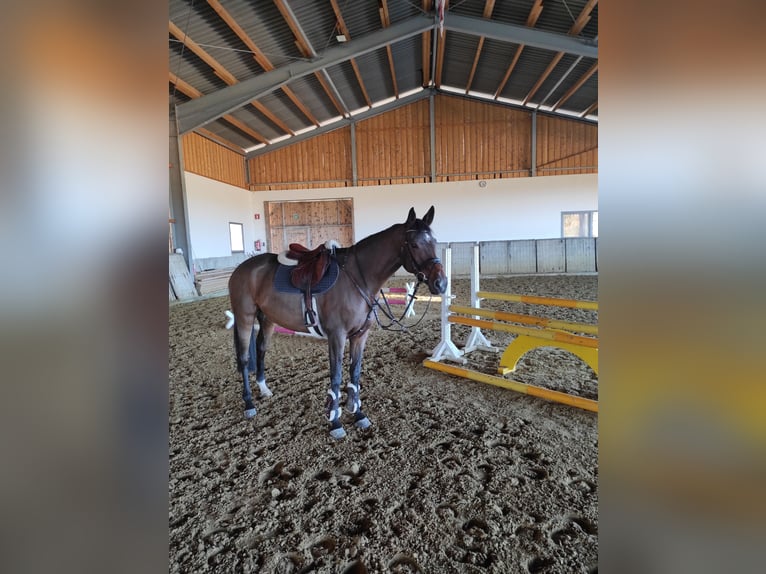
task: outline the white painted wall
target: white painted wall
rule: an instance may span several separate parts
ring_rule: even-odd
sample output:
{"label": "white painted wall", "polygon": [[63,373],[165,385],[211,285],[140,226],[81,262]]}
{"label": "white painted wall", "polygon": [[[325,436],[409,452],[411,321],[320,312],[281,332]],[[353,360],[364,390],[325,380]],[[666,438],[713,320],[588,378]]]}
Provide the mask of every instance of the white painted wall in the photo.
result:
{"label": "white painted wall", "polygon": [[[250,192],[186,172],[186,181],[192,249],[196,258],[229,255],[228,221],[244,222],[246,251],[252,251],[254,239],[267,239],[264,206],[265,201],[311,200],[341,198],[353,198],[355,241],[405,219],[411,205],[421,216],[431,205],[435,206],[436,214],[432,227],[439,242],[485,241],[556,238],[561,236],[561,211],[598,210],[598,176],[594,174],[549,176],[486,181],[486,187],[479,187],[479,181],[283,191]],[[260,214],[260,220],[253,219],[255,212]]]}
{"label": "white painted wall", "polygon": [[197,259],[230,256],[231,252],[229,233],[229,222],[243,223],[245,252],[252,251],[256,230],[253,224],[253,192],[194,174],[185,172],[188,218],[191,240],[192,258]]}

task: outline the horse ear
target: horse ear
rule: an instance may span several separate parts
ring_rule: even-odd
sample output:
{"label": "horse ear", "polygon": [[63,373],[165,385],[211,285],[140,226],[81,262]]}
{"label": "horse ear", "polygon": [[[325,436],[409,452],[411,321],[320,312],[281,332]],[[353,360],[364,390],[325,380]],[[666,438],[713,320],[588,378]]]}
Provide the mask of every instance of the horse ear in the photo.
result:
{"label": "horse ear", "polygon": [[411,207],[409,211],[408,216],[406,223],[408,225],[412,224],[415,221],[416,217],[415,211],[413,207]]}
{"label": "horse ear", "polygon": [[425,224],[430,226],[433,220],[434,216],[434,206],[432,205],[428,211],[423,217],[422,219]]}

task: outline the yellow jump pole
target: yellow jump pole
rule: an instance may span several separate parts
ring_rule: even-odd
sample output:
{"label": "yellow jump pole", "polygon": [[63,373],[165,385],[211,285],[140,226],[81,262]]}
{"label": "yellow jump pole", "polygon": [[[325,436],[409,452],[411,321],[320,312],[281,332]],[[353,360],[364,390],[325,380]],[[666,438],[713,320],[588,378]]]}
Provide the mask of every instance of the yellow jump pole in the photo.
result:
{"label": "yellow jump pole", "polygon": [[459,313],[506,321],[535,325],[543,327],[598,335],[598,325],[578,323],[573,323],[538,317],[527,315],[504,312],[458,305],[450,305],[449,310],[454,313]]}
{"label": "yellow jump pole", "polygon": [[526,303],[530,304],[545,305],[593,310],[598,310],[598,302],[555,298],[512,294],[493,292],[479,291],[476,295],[481,298]]}
{"label": "yellow jump pole", "polygon": [[449,315],[448,322],[507,332],[526,335],[530,337],[574,344],[586,347],[598,348],[598,339],[574,335],[558,331],[553,331],[513,325],[453,315]]}
{"label": "yellow jump pole", "polygon": [[594,412],[598,412],[598,402],[593,400],[575,396],[495,376],[486,374],[456,366],[425,359],[423,365],[429,368],[457,376],[497,386],[528,395],[537,397]]}

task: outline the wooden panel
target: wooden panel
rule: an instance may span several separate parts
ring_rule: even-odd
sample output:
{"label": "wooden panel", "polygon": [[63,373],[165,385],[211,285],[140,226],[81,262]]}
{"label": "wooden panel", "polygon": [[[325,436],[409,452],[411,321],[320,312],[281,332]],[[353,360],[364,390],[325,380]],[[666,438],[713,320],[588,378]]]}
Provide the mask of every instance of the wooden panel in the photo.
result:
{"label": "wooden panel", "polygon": [[[458,181],[526,177],[531,174],[531,112],[509,108],[502,105],[440,94],[435,97],[435,159],[436,181]],[[356,123],[357,185],[380,185],[430,182],[430,123],[429,101],[423,100]],[[352,186],[352,176],[350,128],[346,127],[308,139],[249,160],[251,182],[249,189],[256,191]],[[598,173],[598,126],[587,122],[539,115],[537,119],[537,171],[539,175]]]}
{"label": "wooden panel", "polygon": [[247,188],[245,177],[245,160],[243,156],[193,132],[182,136],[184,170],[216,180],[243,188]]}
{"label": "wooden panel", "polygon": [[346,127],[293,144],[286,147],[248,160],[251,177],[250,189],[256,191],[290,189],[303,189],[323,187],[338,187],[351,186],[352,172],[350,141],[350,128]]}
{"label": "wooden panel", "polygon": [[435,103],[437,181],[457,181],[519,177],[529,176],[531,168],[531,113],[463,98],[439,96]]}
{"label": "wooden panel", "polygon": [[197,292],[194,286],[193,280],[185,261],[182,255],[178,254],[169,254],[169,281],[172,286],[174,293],[178,299],[189,299],[197,296]]}
{"label": "wooden panel", "polygon": [[269,222],[269,250],[276,253],[286,249],[289,243],[300,243],[310,248],[314,248],[333,238],[344,247],[353,245],[353,229],[352,220],[353,204],[351,199],[340,199],[336,200],[280,202],[268,202]]}
{"label": "wooden panel", "polygon": [[353,203],[351,199],[342,199],[337,201],[339,218],[339,223],[343,225],[353,225]]}
{"label": "wooden panel", "polygon": [[598,127],[592,124],[561,118],[557,118],[539,115],[537,119],[537,171],[538,175],[558,175],[588,173],[598,173]]}
{"label": "wooden panel", "polygon": [[403,183],[413,183],[417,180],[422,181],[430,173],[429,124],[428,100],[422,100],[366,120],[359,122],[356,129],[357,153],[357,173],[359,185],[375,185]]}
{"label": "wooden panel", "polygon": [[309,227],[284,227],[284,235],[285,241],[283,247],[279,251],[286,249],[292,243],[298,243],[307,247],[309,243]]}
{"label": "wooden panel", "polygon": [[313,222],[312,217],[312,202],[287,202],[283,204],[284,208],[284,227],[307,226]]}
{"label": "wooden panel", "polygon": [[275,227],[280,227],[284,225],[283,214],[283,202],[266,202],[267,204],[268,222],[270,226]]}

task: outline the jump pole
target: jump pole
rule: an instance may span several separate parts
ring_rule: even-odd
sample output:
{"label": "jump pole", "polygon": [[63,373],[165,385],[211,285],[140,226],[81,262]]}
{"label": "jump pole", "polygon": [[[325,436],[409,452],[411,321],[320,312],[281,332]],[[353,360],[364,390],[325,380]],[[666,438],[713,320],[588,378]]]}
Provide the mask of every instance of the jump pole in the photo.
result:
{"label": "jump pole", "polygon": [[482,309],[474,307],[469,307],[457,305],[450,305],[449,310],[454,313],[458,313],[478,317],[488,318],[533,325],[553,329],[559,329],[567,331],[598,335],[598,325],[566,322],[546,318],[527,315]]}
{"label": "jump pole", "polygon": [[423,363],[426,367],[457,376],[497,386],[528,395],[576,407],[593,412],[598,412],[598,402],[593,400],[575,396],[503,378],[474,371],[453,365],[449,365],[426,359]]}
{"label": "jump pole", "polygon": [[480,298],[525,303],[539,305],[544,305],[591,310],[598,310],[598,301],[586,301],[546,297],[511,294],[493,292],[479,291],[476,295]]}

